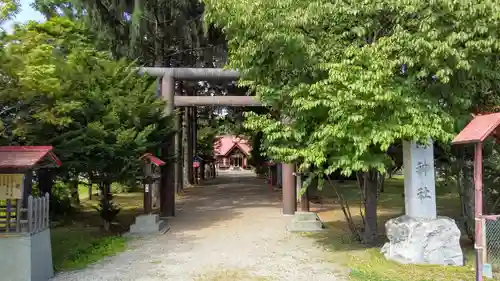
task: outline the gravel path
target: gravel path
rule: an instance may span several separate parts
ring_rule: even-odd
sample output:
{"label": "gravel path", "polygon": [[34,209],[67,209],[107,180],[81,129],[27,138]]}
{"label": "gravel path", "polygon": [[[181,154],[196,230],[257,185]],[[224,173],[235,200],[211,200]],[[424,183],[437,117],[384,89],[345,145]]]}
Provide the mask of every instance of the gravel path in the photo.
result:
{"label": "gravel path", "polygon": [[248,172],[225,172],[202,188],[189,189],[182,201],[177,207],[178,211],[177,216],[169,221],[171,228],[167,234],[133,241],[128,251],[79,271],[63,273],[56,276],[52,281],[96,281],[100,280],[113,281],[144,281],[239,280],[256,280],[331,281],[342,280],[335,265],[323,262],[324,250],[314,244],[313,240],[299,235],[286,232],[285,228],[291,217],[281,215],[280,210],[279,194],[270,192],[262,179],[257,179]]}

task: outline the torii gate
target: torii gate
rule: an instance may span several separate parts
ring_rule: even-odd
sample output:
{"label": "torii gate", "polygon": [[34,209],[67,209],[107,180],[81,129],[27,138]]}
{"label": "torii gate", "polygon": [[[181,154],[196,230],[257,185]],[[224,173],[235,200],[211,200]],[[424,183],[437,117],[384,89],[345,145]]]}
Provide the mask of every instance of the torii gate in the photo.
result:
{"label": "torii gate", "polygon": [[[231,106],[263,106],[254,96],[175,96],[175,80],[192,81],[236,81],[241,77],[238,71],[215,68],[173,68],[151,67],[142,67],[138,70],[140,74],[147,74],[154,77],[160,77],[161,81],[160,91],[162,99],[166,101],[165,114],[170,115],[173,113],[174,107],[189,106],[204,106],[208,105]],[[160,193],[160,208],[162,217],[175,216],[175,194],[176,190],[175,181],[175,177],[182,177],[182,173],[177,172],[183,169],[180,161],[168,161],[162,170],[162,177]],[[282,195],[283,207],[282,211],[284,215],[293,215],[296,210],[296,194],[294,174],[295,165],[290,163],[282,165],[282,182],[283,188]],[[169,152],[179,149],[175,145],[175,135],[173,135],[166,141],[166,145],[162,147],[161,152],[162,156],[167,156]]]}

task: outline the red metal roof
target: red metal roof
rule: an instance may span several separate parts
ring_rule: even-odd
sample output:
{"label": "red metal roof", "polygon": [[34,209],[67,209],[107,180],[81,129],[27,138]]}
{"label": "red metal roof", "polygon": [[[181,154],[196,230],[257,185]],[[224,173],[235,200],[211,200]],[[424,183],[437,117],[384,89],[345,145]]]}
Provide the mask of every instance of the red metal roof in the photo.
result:
{"label": "red metal roof", "polygon": [[214,144],[214,154],[217,155],[223,156],[227,156],[228,153],[236,147],[237,147],[244,153],[248,156],[251,152],[251,148],[247,140],[244,139],[240,137],[237,137],[233,135],[225,135],[217,138]]}
{"label": "red metal roof", "polygon": [[41,163],[44,160],[49,160],[53,165],[51,166],[60,166],[63,164],[52,151],[53,147],[51,146],[0,146],[0,169],[4,168],[24,169],[35,168],[37,164]]}
{"label": "red metal roof", "polygon": [[141,155],[141,159],[146,158],[150,160],[154,165],[158,166],[162,166],[166,164],[165,162],[151,154],[152,153],[147,153],[142,156]]}
{"label": "red metal roof", "polygon": [[497,129],[500,124],[500,113],[490,113],[492,114],[476,115],[470,123],[453,139],[452,144],[459,144],[474,143],[483,142],[488,136],[492,135],[496,138],[500,137],[500,135]]}

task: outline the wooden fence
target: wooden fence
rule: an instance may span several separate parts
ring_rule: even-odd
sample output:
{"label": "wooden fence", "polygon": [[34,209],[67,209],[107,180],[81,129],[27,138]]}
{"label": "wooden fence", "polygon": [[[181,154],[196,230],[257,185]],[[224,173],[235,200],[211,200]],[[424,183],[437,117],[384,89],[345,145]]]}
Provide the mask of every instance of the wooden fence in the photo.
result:
{"label": "wooden fence", "polygon": [[49,227],[49,194],[44,195],[46,196],[38,197],[28,196],[27,205],[24,209],[22,205],[22,200],[0,200],[0,233],[31,233],[31,234],[39,232]]}

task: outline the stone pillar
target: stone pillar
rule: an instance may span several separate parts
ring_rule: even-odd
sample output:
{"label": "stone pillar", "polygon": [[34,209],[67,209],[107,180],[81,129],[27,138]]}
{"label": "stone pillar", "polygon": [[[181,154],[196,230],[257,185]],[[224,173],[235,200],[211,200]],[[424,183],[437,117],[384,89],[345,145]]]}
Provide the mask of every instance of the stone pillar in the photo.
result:
{"label": "stone pillar", "polygon": [[[175,162],[170,160],[171,161],[166,161],[166,165],[162,166],[161,177],[160,202],[160,212],[162,217],[175,216]],[[175,81],[172,76],[164,76],[161,80],[161,93],[162,97],[166,102],[165,115],[172,115],[174,108],[174,99]],[[163,159],[168,159],[172,157],[171,153],[175,151],[175,134],[171,134],[166,140],[161,150],[161,155]]]}
{"label": "stone pillar", "polygon": [[436,205],[435,182],[434,153],[433,144],[427,145],[421,145],[414,142],[405,141],[403,144],[404,181],[405,205],[405,215],[415,218],[421,218],[436,219]]}
{"label": "stone pillar", "polygon": [[282,172],[282,181],[283,187],[282,191],[283,209],[283,215],[293,215],[296,210],[296,190],[294,172],[295,168],[295,164],[282,164],[283,169]]}
{"label": "stone pillar", "polygon": [[426,264],[463,266],[463,255],[459,241],[461,236],[461,232],[453,219],[436,215],[435,173],[434,162],[433,144],[430,139],[428,144],[422,145],[412,141],[403,141],[404,182],[405,196],[405,215],[387,221],[385,225],[386,233],[389,242],[384,245],[381,251],[387,259],[393,260],[405,264]]}

